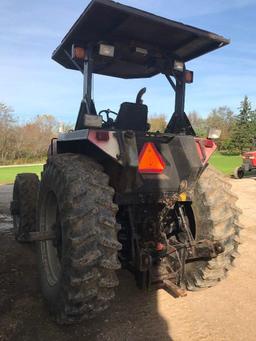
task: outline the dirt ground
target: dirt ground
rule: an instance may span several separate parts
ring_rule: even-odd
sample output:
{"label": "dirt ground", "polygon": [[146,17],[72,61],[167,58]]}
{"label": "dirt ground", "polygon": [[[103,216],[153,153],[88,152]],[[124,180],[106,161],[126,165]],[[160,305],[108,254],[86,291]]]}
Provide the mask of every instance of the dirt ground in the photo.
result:
{"label": "dirt ground", "polygon": [[0,340],[30,341],[105,340],[125,340],[129,341],[144,340],[174,340],[189,341],[207,340],[248,341],[256,339],[256,246],[256,209],[255,205],[256,197],[256,178],[246,178],[241,180],[231,180],[235,192],[239,197],[238,206],[244,211],[241,220],[244,226],[241,236],[240,256],[228,277],[214,288],[196,292],[189,292],[187,297],[175,299],[163,290],[147,293],[142,292],[137,289],[132,276],[127,271],[119,271],[120,285],[112,308],[104,313],[96,320],[85,322],[78,326],[66,327],[60,327],[52,321],[39,290],[35,256],[33,247],[19,244],[14,241],[11,231],[12,224],[8,209],[11,196],[12,186],[0,186]]}

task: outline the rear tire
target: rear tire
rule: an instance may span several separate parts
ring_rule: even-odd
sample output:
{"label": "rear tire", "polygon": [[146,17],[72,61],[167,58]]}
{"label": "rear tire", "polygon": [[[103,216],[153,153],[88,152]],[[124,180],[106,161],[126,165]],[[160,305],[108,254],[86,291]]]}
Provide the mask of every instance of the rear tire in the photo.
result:
{"label": "rear tire", "polygon": [[225,251],[209,261],[198,261],[186,264],[186,271],[185,275],[186,281],[186,285],[189,290],[196,290],[213,286],[226,277],[228,271],[233,264],[234,259],[238,254],[239,237],[240,227],[238,223],[239,216],[241,212],[236,206],[237,197],[231,191],[231,185],[225,177],[215,169],[208,167],[201,176],[196,187],[192,207],[194,215],[196,230],[196,240],[202,239],[221,240],[225,247]]}
{"label": "rear tire", "polygon": [[101,165],[87,157],[82,155],[62,154],[49,158],[42,174],[39,196],[37,231],[44,231],[54,228],[58,236],[57,240],[38,242],[38,258],[43,295],[47,300],[51,311],[59,323],[69,324],[94,317],[98,313],[109,307],[111,301],[114,297],[114,288],[119,284],[115,271],[121,267],[117,259],[117,254],[122,245],[117,241],[117,233],[119,226],[116,222],[115,217],[118,208],[113,202],[114,190],[108,185],[109,177],[104,173]]}
{"label": "rear tire", "polygon": [[16,177],[13,190],[13,200],[11,204],[10,210],[13,217],[14,232],[15,238],[18,242],[27,242],[29,232],[35,231],[36,225],[36,207],[39,182],[37,175],[32,173],[24,173],[22,174],[18,174]]}
{"label": "rear tire", "polygon": [[237,167],[234,171],[234,176],[236,179],[240,179],[244,177],[245,172],[243,168],[241,167]]}

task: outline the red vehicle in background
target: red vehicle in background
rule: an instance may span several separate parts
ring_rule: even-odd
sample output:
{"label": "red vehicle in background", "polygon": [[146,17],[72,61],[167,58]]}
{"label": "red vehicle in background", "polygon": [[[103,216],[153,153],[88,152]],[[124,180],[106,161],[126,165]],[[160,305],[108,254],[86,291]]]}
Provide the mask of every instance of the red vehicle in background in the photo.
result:
{"label": "red vehicle in background", "polygon": [[242,179],[245,174],[245,172],[249,171],[256,170],[256,139],[254,139],[253,144],[252,150],[247,152],[242,153],[243,163],[240,167],[237,167],[234,171],[234,177],[238,179]]}

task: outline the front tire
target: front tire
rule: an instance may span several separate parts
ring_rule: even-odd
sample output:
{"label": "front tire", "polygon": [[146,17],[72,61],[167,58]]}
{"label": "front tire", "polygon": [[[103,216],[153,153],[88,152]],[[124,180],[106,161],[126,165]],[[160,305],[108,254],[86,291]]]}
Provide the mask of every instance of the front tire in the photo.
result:
{"label": "front tire", "polygon": [[238,223],[240,211],[236,206],[237,197],[231,191],[231,185],[227,179],[219,172],[213,168],[208,167],[201,176],[196,187],[192,207],[194,218],[196,237],[197,240],[208,239],[221,241],[225,247],[225,251],[214,258],[210,260],[202,260],[186,264],[186,285],[189,290],[196,290],[213,286],[226,277],[228,271],[233,264],[234,259],[238,255],[238,251],[240,227]]}
{"label": "front tire", "polygon": [[245,173],[244,169],[241,167],[237,167],[234,171],[234,178],[238,179],[242,179],[244,177]]}
{"label": "front tire", "polygon": [[114,190],[108,185],[109,179],[99,164],[86,156],[70,154],[63,154],[50,157],[43,171],[39,194],[37,230],[42,232],[52,230],[56,233],[56,239],[38,242],[38,258],[42,290],[44,296],[47,300],[51,311],[59,323],[72,323],[91,318],[108,307],[114,296],[114,288],[119,284],[115,272],[120,266],[116,256],[121,245],[117,240],[117,234],[118,226],[115,219],[117,207],[113,202]]}

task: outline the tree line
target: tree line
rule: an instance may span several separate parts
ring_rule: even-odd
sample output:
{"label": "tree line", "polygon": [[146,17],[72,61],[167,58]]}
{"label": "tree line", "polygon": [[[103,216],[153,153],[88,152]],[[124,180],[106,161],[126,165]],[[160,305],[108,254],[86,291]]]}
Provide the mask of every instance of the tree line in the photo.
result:
{"label": "tree line", "polygon": [[[59,131],[60,123],[54,116],[45,114],[37,116],[29,122],[25,123],[20,123],[15,117],[11,108],[4,103],[0,103],[0,164],[31,162],[45,159],[50,142],[52,138],[57,136]],[[208,116],[204,118],[194,111],[189,113],[188,116],[197,135],[203,137],[207,135],[207,131],[209,127],[221,129],[222,133],[220,138],[217,143],[218,148],[221,152],[233,154],[240,153],[251,148],[256,141],[256,110],[252,106],[247,96],[245,96],[240,105],[236,114],[228,106],[223,106],[213,109]],[[150,130],[163,132],[167,124],[167,118],[165,114],[150,117],[149,122],[151,127]],[[62,130],[71,130],[72,125],[62,125]]]}
{"label": "tree line", "polygon": [[193,112],[189,116],[196,131],[199,136],[205,135],[207,127],[213,127],[221,129],[222,133],[220,139],[217,141],[219,150],[223,152],[232,153],[242,153],[243,151],[251,149],[255,143],[256,135],[256,109],[252,109],[252,105],[247,96],[246,95],[241,102],[237,113],[234,113],[229,107],[225,106],[213,110],[206,119],[197,119],[193,120]]}
{"label": "tree line", "polygon": [[[24,163],[42,160],[45,159],[50,142],[53,137],[57,136],[60,124],[52,115],[41,115],[37,116],[29,122],[22,124],[18,122],[17,118],[14,116],[12,108],[0,102],[0,164],[20,163]],[[69,130],[69,126],[63,128]]]}
{"label": "tree line", "polygon": [[[222,106],[214,109],[209,113],[207,117],[202,117],[195,111],[189,113],[188,117],[198,137],[203,137],[207,136],[208,129],[209,127],[216,128],[221,130],[221,137],[217,141],[218,148],[221,152],[229,154],[239,154],[244,151],[249,150],[256,145],[256,109],[253,109],[250,101],[246,95],[241,102],[237,113],[235,113],[227,106]],[[167,123],[166,116],[163,115],[153,117],[150,121],[152,131],[157,130],[164,131]]]}

